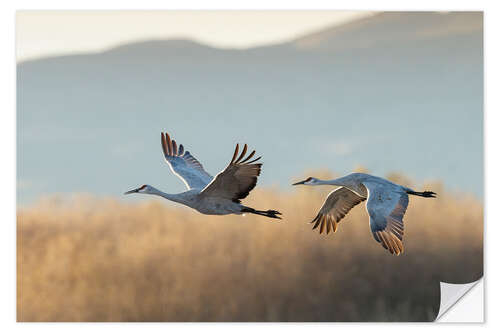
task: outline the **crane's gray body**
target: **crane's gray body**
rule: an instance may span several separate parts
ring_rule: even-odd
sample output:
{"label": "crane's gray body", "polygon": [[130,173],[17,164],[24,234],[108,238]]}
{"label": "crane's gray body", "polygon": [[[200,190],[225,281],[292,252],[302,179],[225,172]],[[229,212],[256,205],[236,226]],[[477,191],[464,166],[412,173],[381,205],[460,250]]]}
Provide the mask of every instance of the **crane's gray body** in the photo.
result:
{"label": "crane's gray body", "polygon": [[343,186],[347,188],[363,198],[368,199],[366,203],[366,209],[370,217],[370,225],[372,232],[384,229],[387,223],[387,218],[398,204],[403,204],[405,211],[408,204],[408,191],[412,191],[411,189],[395,183],[380,177],[362,173],[351,173],[349,175],[329,181],[324,181],[323,184]]}
{"label": "crane's gray body", "polygon": [[374,238],[392,253],[398,255],[403,252],[402,238],[403,234],[403,218],[408,205],[408,194],[412,194],[431,198],[434,192],[416,192],[409,188],[392,182],[382,178],[362,173],[353,173],[346,176],[331,180],[324,181],[311,177],[293,185],[334,185],[341,186],[329,194],[318,214],[312,223],[316,222],[313,229],[320,226],[320,234],[326,227],[327,233],[332,229],[336,231],[338,222],[355,206],[366,199],[366,209],[369,214],[369,224]]}
{"label": "crane's gray body", "polygon": [[205,171],[202,165],[189,151],[185,151],[182,144],[178,146],[175,140],[171,140],[168,133],[162,133],[161,140],[164,156],[173,173],[181,179],[188,189],[186,192],[171,194],[163,192],[149,185],[144,185],[139,188],[127,192],[124,194],[141,193],[160,196],[168,200],[174,201],[192,208],[203,214],[212,215],[242,214],[246,212],[278,219],[281,213],[273,210],[261,211],[242,205],[240,200],[246,197],[256,184],[262,164],[256,162],[260,157],[252,159],[256,150],[247,155],[247,145],[245,144],[240,155],[238,143],[232,159],[226,168],[214,177]]}
{"label": "crane's gray body", "polygon": [[348,188],[352,191],[363,197],[368,198],[368,188],[378,189],[378,191],[384,191],[388,193],[392,192],[399,193],[405,193],[411,189],[395,183],[383,178],[363,173],[352,173],[348,175],[331,181],[326,181],[331,185],[336,185],[343,186]]}

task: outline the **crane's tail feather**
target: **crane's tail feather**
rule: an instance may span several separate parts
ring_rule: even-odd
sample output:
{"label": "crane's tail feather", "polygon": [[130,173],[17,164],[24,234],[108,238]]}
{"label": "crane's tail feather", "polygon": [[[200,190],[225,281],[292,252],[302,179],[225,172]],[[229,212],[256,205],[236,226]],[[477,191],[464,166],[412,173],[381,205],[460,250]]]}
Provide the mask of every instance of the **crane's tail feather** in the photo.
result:
{"label": "crane's tail feather", "polygon": [[282,215],[279,211],[273,210],[262,211],[260,210],[256,210],[252,208],[248,207],[244,207],[241,211],[243,213],[249,213],[264,216],[271,218],[280,219],[282,218],[277,215]]}
{"label": "crane's tail feather", "polygon": [[407,193],[413,195],[424,197],[436,198],[436,193],[431,191],[417,192],[409,190],[408,189]]}

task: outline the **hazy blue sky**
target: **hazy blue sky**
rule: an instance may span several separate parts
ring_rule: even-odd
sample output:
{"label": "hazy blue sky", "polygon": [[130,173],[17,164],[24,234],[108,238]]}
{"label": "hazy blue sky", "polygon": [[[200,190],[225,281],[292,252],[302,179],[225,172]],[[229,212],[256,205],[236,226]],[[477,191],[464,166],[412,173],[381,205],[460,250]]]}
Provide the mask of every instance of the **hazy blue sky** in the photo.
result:
{"label": "hazy blue sky", "polygon": [[329,26],[342,23],[362,16],[371,15],[371,12],[335,11],[19,11],[16,18],[16,53],[19,61],[43,56],[94,51],[99,51],[120,44],[139,40],[181,38],[192,39],[215,47],[232,48],[244,48],[267,44],[278,43]]}
{"label": "hazy blue sky", "polygon": [[[446,14],[398,12],[380,13],[340,26],[315,28],[322,30],[291,41],[292,32],[277,45],[246,50],[228,50],[213,48],[190,41],[171,41],[155,20],[129,19],[129,29],[142,24],[162,32],[165,39],[144,40],[155,36],[147,35],[116,48],[123,25],[100,26],[96,16],[103,20],[111,12],[94,12],[84,20],[77,19],[56,23],[57,19],[50,20],[58,28],[52,39],[79,26],[80,32],[67,40],[65,54],[79,52],[70,43],[109,40],[106,51],[60,57],[44,58],[19,62],[17,68],[17,150],[18,203],[29,203],[43,195],[55,193],[88,193],[118,196],[132,187],[148,183],[170,193],[184,191],[183,185],[168,169],[162,158],[158,137],[161,131],[167,131],[196,156],[213,175],[227,164],[236,142],[247,143],[261,155],[265,164],[259,185],[290,189],[290,183],[299,177],[318,169],[344,174],[361,165],[374,174],[383,176],[390,172],[401,172],[419,184],[438,179],[450,189],[482,197],[483,189],[483,26],[482,13],[460,12]],[[210,23],[200,15],[200,19],[184,20],[187,26],[201,25],[199,34],[211,27],[214,38],[224,35],[222,26],[248,30],[247,35],[264,36],[262,13],[253,11],[254,22],[234,21],[239,14],[222,12],[232,17]],[[40,31],[32,33],[30,41],[49,42],[51,34],[45,24],[40,23]],[[264,28],[272,35],[277,28],[276,21]],[[186,33],[183,38],[201,39]],[[163,12],[163,16],[182,14]],[[101,35],[94,29],[101,26]],[[249,36],[245,42],[252,46]],[[209,16],[218,12],[205,12]]]}

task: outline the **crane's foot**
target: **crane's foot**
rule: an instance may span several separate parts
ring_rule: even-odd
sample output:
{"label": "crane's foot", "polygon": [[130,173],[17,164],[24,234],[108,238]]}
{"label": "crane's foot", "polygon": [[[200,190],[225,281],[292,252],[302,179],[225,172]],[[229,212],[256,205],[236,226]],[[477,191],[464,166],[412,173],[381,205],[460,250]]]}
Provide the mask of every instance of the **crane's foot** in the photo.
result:
{"label": "crane's foot", "polygon": [[436,193],[431,191],[418,192],[412,191],[407,191],[408,194],[424,197],[436,198]]}
{"label": "crane's foot", "polygon": [[275,218],[280,219],[282,218],[277,215],[282,215],[279,211],[273,210],[268,210],[267,212],[266,210],[267,217]]}

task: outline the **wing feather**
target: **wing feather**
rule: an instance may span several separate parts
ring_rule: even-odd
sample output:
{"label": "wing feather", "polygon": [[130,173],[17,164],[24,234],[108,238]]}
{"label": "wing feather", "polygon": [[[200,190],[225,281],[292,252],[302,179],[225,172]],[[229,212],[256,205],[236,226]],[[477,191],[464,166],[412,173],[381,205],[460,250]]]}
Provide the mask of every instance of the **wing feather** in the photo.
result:
{"label": "wing feather", "polygon": [[202,189],[212,181],[213,177],[205,171],[203,167],[199,161],[187,151],[185,151],[182,143],[178,146],[175,140],[172,141],[168,133],[161,133],[161,139],[162,147],[165,159],[174,174],[176,175],[184,182],[188,189],[196,189],[194,188]]}
{"label": "wing feather", "polygon": [[261,157],[257,157],[259,158],[256,158],[251,161],[246,162],[245,164],[251,164],[261,159]]}
{"label": "wing feather", "polygon": [[245,144],[242,152],[241,153],[241,154],[237,160],[233,162],[235,163],[233,164],[238,164],[245,154],[246,154],[247,150],[247,145]]}
{"label": "wing feather", "polygon": [[320,235],[324,230],[323,226],[326,222],[326,233],[328,234],[332,229],[335,234],[338,227],[338,222],[355,206],[367,198],[362,197],[345,187],[340,187],[329,193],[324,203],[316,217],[310,223],[316,222],[313,228],[314,230],[321,222],[321,226],[319,231]]}
{"label": "wing feather", "polygon": [[259,157],[251,161],[247,161],[256,154],[254,150],[245,158],[248,148],[246,143],[243,148],[241,154],[239,154],[239,144],[237,144],[230,164],[212,180],[202,191],[200,195],[224,198],[231,200],[238,203],[243,199],[248,196],[249,192],[256,186],[257,179],[260,174],[262,164],[254,162],[260,159]]}
{"label": "wing feather", "polygon": [[176,140],[172,140],[173,152],[174,155],[178,155],[177,145],[175,141]]}
{"label": "wing feather", "polygon": [[382,184],[374,183],[363,183],[368,190],[368,201],[366,206],[370,217],[370,224],[371,230],[375,239],[379,243],[392,254],[399,255],[404,252],[403,239],[404,231],[403,218],[408,205],[408,195],[403,191],[399,191],[394,187],[389,187]]}
{"label": "wing feather", "polygon": [[240,163],[244,163],[250,159],[255,155],[255,150],[253,150],[245,159],[240,162]]}

